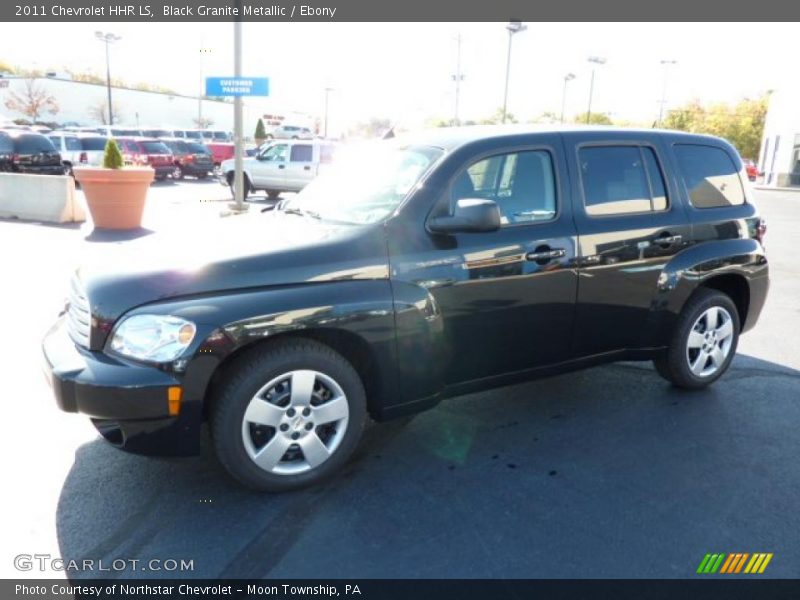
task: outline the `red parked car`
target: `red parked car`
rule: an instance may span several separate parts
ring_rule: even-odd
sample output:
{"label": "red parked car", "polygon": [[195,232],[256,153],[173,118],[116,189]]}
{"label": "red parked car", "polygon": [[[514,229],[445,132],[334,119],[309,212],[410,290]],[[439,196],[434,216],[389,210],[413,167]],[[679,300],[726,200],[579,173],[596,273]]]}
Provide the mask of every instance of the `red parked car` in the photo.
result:
{"label": "red parked car", "polygon": [[119,146],[126,164],[149,166],[155,170],[155,180],[162,181],[175,172],[175,159],[169,148],[162,142],[154,138],[134,137],[127,138],[126,137],[114,138]]}
{"label": "red parked car", "polygon": [[234,158],[235,148],[234,143],[222,142],[207,142],[205,145],[207,149],[211,152],[213,164],[215,168],[219,167],[223,161]]}
{"label": "red parked car", "polygon": [[758,168],[755,162],[751,159],[743,158],[742,161],[744,165],[747,175],[750,181],[755,181],[757,177],[758,173]]}

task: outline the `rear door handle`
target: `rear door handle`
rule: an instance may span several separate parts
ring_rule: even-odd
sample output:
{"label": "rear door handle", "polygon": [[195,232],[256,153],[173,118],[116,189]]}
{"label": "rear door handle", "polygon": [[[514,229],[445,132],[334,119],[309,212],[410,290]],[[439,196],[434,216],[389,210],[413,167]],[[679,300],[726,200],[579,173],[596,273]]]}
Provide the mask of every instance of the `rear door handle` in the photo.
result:
{"label": "rear door handle", "polygon": [[277,166],[279,167],[277,168],[281,169],[285,169],[285,165],[283,164],[281,164]]}
{"label": "rear door handle", "polygon": [[309,171],[311,170],[311,166],[310,165],[306,165],[305,167],[304,165],[304,170]]}
{"label": "rear door handle", "polygon": [[526,260],[540,262],[548,262],[548,261],[566,256],[566,250],[562,248],[556,248],[554,249],[530,252],[526,254]]}

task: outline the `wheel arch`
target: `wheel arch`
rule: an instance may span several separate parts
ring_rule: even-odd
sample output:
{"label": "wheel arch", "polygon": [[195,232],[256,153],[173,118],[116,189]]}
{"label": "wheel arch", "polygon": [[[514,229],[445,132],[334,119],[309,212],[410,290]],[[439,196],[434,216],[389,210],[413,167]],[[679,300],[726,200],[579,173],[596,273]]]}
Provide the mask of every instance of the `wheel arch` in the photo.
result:
{"label": "wheel arch", "polygon": [[695,245],[677,255],[662,268],[650,311],[648,326],[645,331],[645,346],[661,347],[665,345],[681,312],[698,288],[714,289],[727,294],[736,305],[742,332],[753,326],[763,305],[768,285],[768,266],[763,248],[755,239],[732,239]]}
{"label": "wheel arch", "polygon": [[203,404],[203,416],[205,420],[212,413],[214,400],[219,395],[215,392],[223,385],[227,374],[241,361],[253,353],[293,340],[313,340],[330,348],[344,357],[353,367],[359,375],[364,386],[367,399],[367,408],[371,417],[379,418],[385,394],[385,386],[378,368],[376,353],[370,343],[358,334],[348,330],[320,327],[300,330],[287,331],[242,345],[229,354],[219,363],[211,376],[206,393],[206,400]]}

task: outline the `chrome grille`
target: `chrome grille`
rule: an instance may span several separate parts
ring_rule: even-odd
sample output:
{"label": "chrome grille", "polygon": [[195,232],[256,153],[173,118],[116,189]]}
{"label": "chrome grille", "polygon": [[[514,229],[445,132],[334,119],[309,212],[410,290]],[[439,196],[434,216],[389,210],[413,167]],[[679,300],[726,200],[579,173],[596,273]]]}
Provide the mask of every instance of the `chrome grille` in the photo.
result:
{"label": "chrome grille", "polygon": [[68,332],[73,341],[78,345],[88,348],[91,328],[91,321],[90,306],[77,276],[75,276],[71,279],[69,292],[66,323]]}

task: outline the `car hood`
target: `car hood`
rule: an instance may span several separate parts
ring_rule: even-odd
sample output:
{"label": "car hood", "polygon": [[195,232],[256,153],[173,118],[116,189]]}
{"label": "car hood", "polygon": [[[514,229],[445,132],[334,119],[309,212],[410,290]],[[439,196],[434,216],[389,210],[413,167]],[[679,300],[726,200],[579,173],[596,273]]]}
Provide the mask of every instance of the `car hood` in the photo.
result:
{"label": "car hood", "polygon": [[112,322],[128,310],[144,304],[180,297],[266,287],[354,279],[388,279],[387,249],[382,226],[358,226],[334,223],[305,216],[274,212],[263,215],[250,215],[216,219],[202,226],[193,226],[189,232],[167,231],[124,242],[104,244],[101,250],[95,247],[78,272],[78,278],[90,303],[93,316],[99,321]]}
{"label": "car hood", "polygon": [[[221,170],[224,171],[230,170],[234,168],[235,158],[229,158],[221,161]],[[247,168],[247,167],[259,162],[256,158],[247,156],[243,156],[243,168]]]}

